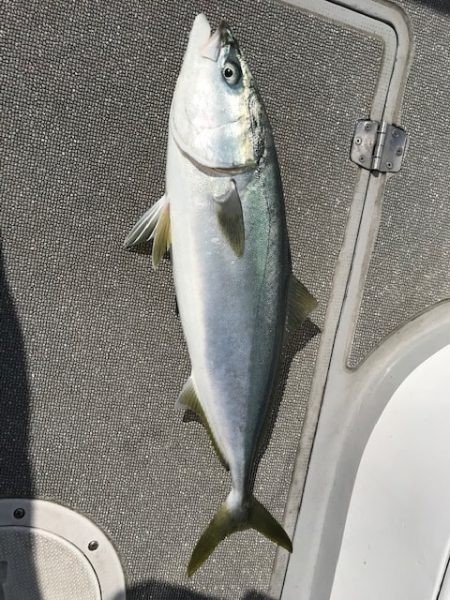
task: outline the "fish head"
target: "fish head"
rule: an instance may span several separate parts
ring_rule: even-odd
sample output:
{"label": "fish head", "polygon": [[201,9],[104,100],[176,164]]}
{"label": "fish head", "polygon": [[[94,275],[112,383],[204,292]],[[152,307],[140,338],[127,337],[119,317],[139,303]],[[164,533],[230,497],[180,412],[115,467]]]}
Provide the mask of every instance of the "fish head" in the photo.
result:
{"label": "fish head", "polygon": [[250,70],[237,41],[227,23],[223,20],[213,34],[205,15],[199,14],[194,22],[173,98],[170,122],[171,132],[180,149],[199,165],[214,169],[251,169],[256,167],[264,151],[265,128],[266,120],[263,106]]}

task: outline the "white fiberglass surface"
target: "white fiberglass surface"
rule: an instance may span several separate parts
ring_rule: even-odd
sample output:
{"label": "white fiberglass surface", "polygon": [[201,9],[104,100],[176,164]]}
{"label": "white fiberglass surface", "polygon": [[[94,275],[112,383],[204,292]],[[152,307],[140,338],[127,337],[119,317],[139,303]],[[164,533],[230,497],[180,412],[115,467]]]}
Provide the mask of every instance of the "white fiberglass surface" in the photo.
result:
{"label": "white fiberglass surface", "polygon": [[407,377],[392,396],[374,429],[365,449],[357,475],[348,514],[331,596],[331,600],[347,600],[352,597],[370,600],[432,600],[438,598],[449,554],[450,526],[450,344],[427,359]]}

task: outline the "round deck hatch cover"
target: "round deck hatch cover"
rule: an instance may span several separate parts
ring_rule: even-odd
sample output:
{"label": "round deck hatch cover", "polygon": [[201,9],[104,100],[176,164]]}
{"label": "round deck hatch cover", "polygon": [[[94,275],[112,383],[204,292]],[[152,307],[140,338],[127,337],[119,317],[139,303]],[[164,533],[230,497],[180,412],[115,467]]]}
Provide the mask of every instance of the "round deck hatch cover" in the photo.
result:
{"label": "round deck hatch cover", "polygon": [[103,532],[87,518],[58,504],[37,500],[13,499],[0,499],[0,600],[125,600],[125,583],[120,561],[111,543]]}

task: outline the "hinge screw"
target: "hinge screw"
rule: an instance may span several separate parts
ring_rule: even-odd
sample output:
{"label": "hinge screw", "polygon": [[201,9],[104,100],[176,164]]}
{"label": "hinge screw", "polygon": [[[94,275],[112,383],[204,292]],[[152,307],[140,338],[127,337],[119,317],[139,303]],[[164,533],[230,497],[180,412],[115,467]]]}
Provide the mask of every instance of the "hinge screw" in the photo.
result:
{"label": "hinge screw", "polygon": [[403,148],[398,148],[396,152],[397,155],[400,156],[403,154]]}
{"label": "hinge screw", "polygon": [[360,156],[359,160],[361,161],[359,162],[364,162],[365,161],[365,157],[364,156]]}
{"label": "hinge screw", "polygon": [[362,141],[360,137],[357,137],[355,140],[355,144],[357,145],[361,145]]}
{"label": "hinge screw", "polygon": [[392,132],[393,137],[395,137],[395,138],[399,137],[399,131],[395,129]]}
{"label": "hinge screw", "polygon": [[369,123],[366,123],[365,128],[366,131],[371,131],[372,127],[373,126]]}
{"label": "hinge screw", "polygon": [[386,164],[386,168],[390,170],[390,168],[391,170],[393,166],[391,162],[387,162]]}

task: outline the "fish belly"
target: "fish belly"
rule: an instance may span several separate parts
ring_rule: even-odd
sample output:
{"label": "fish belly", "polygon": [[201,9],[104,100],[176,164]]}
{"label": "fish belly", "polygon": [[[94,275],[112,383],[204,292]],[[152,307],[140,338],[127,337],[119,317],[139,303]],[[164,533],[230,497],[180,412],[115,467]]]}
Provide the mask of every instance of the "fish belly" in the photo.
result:
{"label": "fish belly", "polygon": [[[199,399],[217,442],[230,467],[234,485],[244,489],[268,403],[280,349],[285,317],[286,267],[280,239],[284,234],[276,212],[262,195],[257,182],[247,175],[234,177],[241,197],[246,235],[243,257],[237,257],[221,230],[217,218],[214,194],[218,184],[217,179],[197,169],[192,162],[181,153],[174,142],[169,142],[167,180],[167,192],[170,203],[174,276],[179,311],[192,365],[192,375]],[[267,192],[266,182],[262,188]]]}

